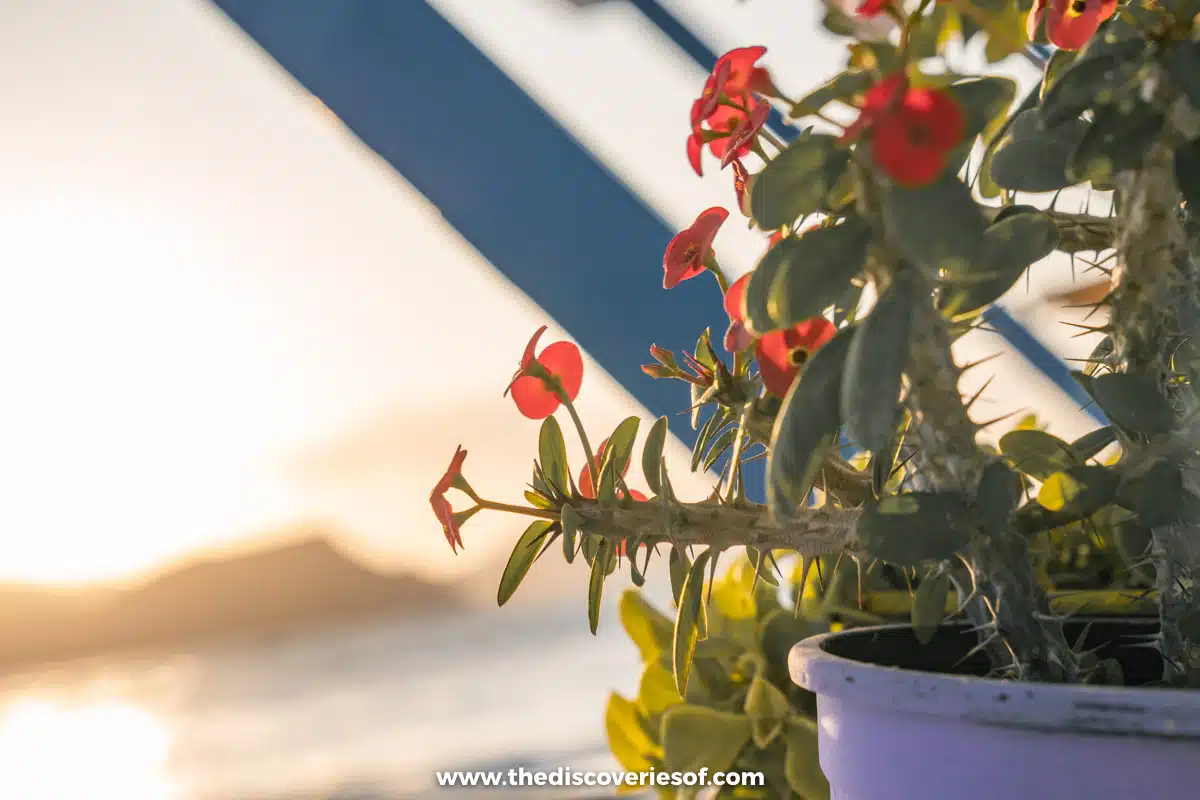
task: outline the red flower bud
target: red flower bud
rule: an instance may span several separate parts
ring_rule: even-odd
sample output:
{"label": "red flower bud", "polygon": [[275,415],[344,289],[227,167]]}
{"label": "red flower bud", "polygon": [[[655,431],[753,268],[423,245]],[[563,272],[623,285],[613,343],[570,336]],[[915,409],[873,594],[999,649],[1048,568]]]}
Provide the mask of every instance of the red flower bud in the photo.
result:
{"label": "red flower bud", "polygon": [[444,534],[452,549],[456,553],[458,548],[463,547],[460,530],[452,508],[445,495],[454,484],[461,476],[461,469],[468,452],[459,446],[456,450],[449,467],[435,485],[430,495],[430,502],[436,517],[442,525]]}

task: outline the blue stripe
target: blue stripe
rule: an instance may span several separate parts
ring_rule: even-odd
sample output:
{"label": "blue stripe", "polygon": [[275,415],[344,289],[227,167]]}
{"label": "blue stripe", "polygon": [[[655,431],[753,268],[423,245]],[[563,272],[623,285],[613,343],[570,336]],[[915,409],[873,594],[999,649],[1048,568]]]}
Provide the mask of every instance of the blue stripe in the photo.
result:
{"label": "blue stripe", "polygon": [[[655,415],[668,415],[671,431],[688,444],[696,439],[685,414],[689,392],[682,382],[652,379],[641,372],[651,342],[675,350],[693,350],[698,332],[711,326],[719,343],[727,322],[717,286],[708,276],[686,282],[667,293],[662,287],[662,257],[673,231],[449,23],[425,3],[408,0],[215,0],[216,4],[337,115],[365,143],[441,210],[446,220],[496,268],[558,321],[602,367]],[[761,460],[746,484],[751,497],[762,498]],[[417,253],[397,269],[437,269]],[[521,332],[503,331],[514,343],[514,365],[524,342]],[[455,308],[440,310],[446,325],[454,324]],[[589,431],[594,443],[609,431]],[[586,377],[583,392],[596,390]]]}

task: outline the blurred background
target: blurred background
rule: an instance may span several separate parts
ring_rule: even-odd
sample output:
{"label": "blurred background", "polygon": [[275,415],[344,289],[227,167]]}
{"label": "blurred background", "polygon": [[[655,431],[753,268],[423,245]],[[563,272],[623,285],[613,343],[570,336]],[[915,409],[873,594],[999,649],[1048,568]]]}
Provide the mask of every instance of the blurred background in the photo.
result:
{"label": "blurred background", "polygon": [[[0,796],[14,800],[423,797],[437,769],[612,769],[601,718],[609,691],[633,691],[641,666],[614,613],[619,585],[612,582],[596,638],[586,624],[586,565],[541,559],[509,605],[496,609],[495,588],[522,521],[480,514],[464,528],[465,552],[452,556],[426,498],[460,443],[469,451],[465,473],[483,495],[518,502],[536,449],[537,426],[501,396],[530,334],[543,324],[587,353],[579,410],[597,442],[628,414],[671,415],[673,480],[681,498],[700,499],[712,483],[688,470],[687,392],[641,375],[650,343],[688,350],[702,327],[726,323],[715,284],[703,279],[663,292],[660,257],[669,238],[709,205],[733,206],[732,177],[713,162],[700,180],[685,160],[686,116],[716,55],[739,45],[767,45],[765,64],[784,93],[799,97],[843,68],[846,44],[821,30],[818,0],[687,0],[583,2],[560,0],[10,0],[0,5],[0,271],[0,366]],[[1064,379],[1064,357],[1085,357],[1095,342],[1061,323],[1096,280],[1052,259],[1009,293],[991,326],[960,341],[960,361],[1001,354],[967,379],[977,385],[995,376],[975,414],[990,418],[1031,407],[1054,434],[1074,439],[1093,424]],[[734,277],[753,267],[766,242],[734,213],[717,238],[716,255]],[[1001,66],[1027,90],[1038,73],[1019,57]],[[651,597],[670,598],[660,574],[649,583]],[[646,491],[635,464],[630,484]]]}

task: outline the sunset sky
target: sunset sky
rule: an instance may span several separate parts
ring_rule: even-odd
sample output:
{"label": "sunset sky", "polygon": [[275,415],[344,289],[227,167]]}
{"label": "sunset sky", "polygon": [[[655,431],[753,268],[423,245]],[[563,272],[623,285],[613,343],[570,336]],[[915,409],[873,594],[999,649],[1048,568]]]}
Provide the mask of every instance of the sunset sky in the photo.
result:
{"label": "sunset sky", "polygon": [[[467,529],[467,555],[451,558],[427,504],[427,493],[460,442],[471,452],[466,467],[475,487],[500,499],[515,499],[533,454],[537,423],[522,420],[501,394],[529,334],[549,317],[507,284],[431,207],[214,8],[199,0],[21,0],[0,4],[0,93],[6,113],[0,136],[0,253],[5,281],[0,298],[0,361],[6,374],[0,400],[0,580],[79,581],[124,578],[195,550],[308,524],[339,532],[350,549],[378,563],[444,576],[473,570],[512,547],[513,522],[480,518]],[[726,173],[696,180],[683,158],[684,114],[705,75],[636,13],[617,2],[583,16],[558,0],[434,0],[434,4],[672,225],[684,227],[700,208],[733,201]],[[668,4],[718,51],[753,42],[768,45],[777,83],[798,95],[841,67],[839,44],[810,33],[817,5],[786,0],[674,0]],[[579,406],[599,438],[638,406],[591,362]],[[1021,397],[998,395],[993,410],[1045,401],[1066,436],[1084,424],[1072,404],[1033,377]],[[720,259],[739,273],[751,267],[762,248],[762,235],[728,224],[716,243]],[[996,372],[1020,380],[1033,373],[1018,357],[997,361]],[[682,468],[677,486],[684,495],[700,495],[707,484]],[[969,355],[998,348],[993,337],[963,344]]]}

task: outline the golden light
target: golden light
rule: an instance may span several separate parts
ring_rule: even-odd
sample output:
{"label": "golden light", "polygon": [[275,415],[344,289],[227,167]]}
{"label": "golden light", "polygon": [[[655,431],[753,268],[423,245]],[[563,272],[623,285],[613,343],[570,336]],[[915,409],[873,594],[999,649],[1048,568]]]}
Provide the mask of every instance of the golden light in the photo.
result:
{"label": "golden light", "polygon": [[34,698],[21,698],[0,711],[0,774],[4,796],[29,800],[64,800],[108,797],[126,800],[168,800],[180,794],[166,774],[170,740],[166,728],[148,712],[135,706],[116,703],[91,705],[73,708]]}
{"label": "golden light", "polygon": [[0,580],[67,582],[122,577],[224,537],[254,533],[286,511],[297,512],[296,500],[263,460],[279,408],[286,406],[256,332],[196,254],[190,229],[168,214],[144,209],[114,209],[109,199],[75,197],[0,209],[0,250],[6,280],[0,298],[0,352],[5,389],[0,395],[0,476],[6,501],[0,509]]}

